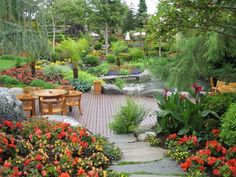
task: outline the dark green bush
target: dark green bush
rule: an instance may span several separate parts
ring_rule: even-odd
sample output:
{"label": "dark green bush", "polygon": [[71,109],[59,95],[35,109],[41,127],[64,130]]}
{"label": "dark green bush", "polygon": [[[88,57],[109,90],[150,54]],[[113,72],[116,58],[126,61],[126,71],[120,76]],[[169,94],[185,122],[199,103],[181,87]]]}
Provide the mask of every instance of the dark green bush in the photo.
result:
{"label": "dark green bush", "polygon": [[52,84],[51,84],[39,79],[35,79],[37,80],[33,80],[30,84],[30,86],[35,87],[40,87],[46,89],[53,89],[55,86]]}
{"label": "dark green bush", "polygon": [[143,59],[144,57],[144,53],[141,49],[137,48],[130,48],[129,51],[130,56],[132,59],[132,60],[136,61],[140,59]]}
{"label": "dark green bush", "polygon": [[109,125],[109,126],[115,133],[120,134],[130,133],[134,131],[137,128],[144,118],[146,112],[144,108],[136,104],[131,98],[127,98],[126,101],[126,105],[122,107],[121,108],[119,112],[115,115],[113,120]]}
{"label": "dark green bush", "polygon": [[99,57],[94,55],[89,54],[87,55],[83,58],[84,65],[85,64],[91,66],[98,66],[99,64]]}
{"label": "dark green bush", "polygon": [[77,79],[75,79],[71,81],[71,85],[74,86],[75,90],[78,90],[82,92],[86,92],[90,90],[91,88],[91,83],[90,83],[86,81],[81,81]]}
{"label": "dark green bush", "polygon": [[236,143],[236,103],[234,103],[230,105],[228,110],[222,120],[222,124],[221,128],[220,137],[223,141],[225,144],[230,145],[235,145]]}
{"label": "dark green bush", "polygon": [[94,49],[97,50],[101,50],[102,48],[102,43],[98,42],[94,45]]}
{"label": "dark green bush", "polygon": [[10,76],[5,75],[1,75],[3,76],[0,76],[0,84],[6,86],[12,86],[19,85],[23,85],[21,82],[14,78]]}
{"label": "dark green bush", "polygon": [[107,57],[107,62],[110,63],[115,63],[116,59],[115,55],[113,54],[108,54]]}
{"label": "dark green bush", "polygon": [[230,104],[236,101],[236,94],[230,93],[224,93],[226,94],[222,94],[211,96],[206,96],[203,100],[202,105],[202,109],[206,110],[210,110],[215,112],[220,116],[222,116],[227,110]]}

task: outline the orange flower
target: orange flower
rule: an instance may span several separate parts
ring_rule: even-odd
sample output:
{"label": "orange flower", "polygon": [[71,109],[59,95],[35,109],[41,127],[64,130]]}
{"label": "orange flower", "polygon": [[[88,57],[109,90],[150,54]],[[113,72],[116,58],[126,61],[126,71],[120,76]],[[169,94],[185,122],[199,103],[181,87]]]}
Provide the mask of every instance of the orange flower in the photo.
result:
{"label": "orange flower", "polygon": [[4,152],[2,151],[4,150],[0,148],[0,153]]}
{"label": "orange flower", "polygon": [[77,173],[79,175],[80,175],[84,174],[85,170],[81,168],[80,168]]}
{"label": "orange flower", "polygon": [[168,140],[172,139],[176,139],[177,135],[176,133],[174,134],[170,134],[167,138]]}
{"label": "orange flower", "polygon": [[46,171],[42,171],[41,174],[42,176],[46,176],[47,174],[47,172]]}
{"label": "orange flower", "polygon": [[62,174],[58,177],[70,177],[70,175],[68,173],[65,172],[61,173]]}

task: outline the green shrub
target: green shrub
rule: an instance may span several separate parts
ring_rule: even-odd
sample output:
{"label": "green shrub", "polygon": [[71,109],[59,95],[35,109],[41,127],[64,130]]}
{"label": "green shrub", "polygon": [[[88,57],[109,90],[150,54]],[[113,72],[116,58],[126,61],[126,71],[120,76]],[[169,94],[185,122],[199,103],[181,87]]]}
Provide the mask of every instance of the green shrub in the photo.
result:
{"label": "green shrub", "polygon": [[67,66],[64,66],[56,64],[51,64],[49,65],[48,65],[43,68],[43,73],[44,71],[45,76],[49,77],[54,76],[66,76],[68,71],[68,70],[72,70]]}
{"label": "green shrub", "polygon": [[226,94],[222,94],[211,96],[207,96],[203,99],[202,108],[202,109],[206,110],[210,110],[215,112],[220,116],[222,116],[227,110],[230,104],[234,102],[236,99],[236,94],[230,93],[224,93]]}
{"label": "green shrub", "polygon": [[137,128],[144,118],[146,112],[144,108],[136,104],[131,98],[127,98],[126,101],[126,105],[122,107],[121,108],[117,114],[115,115],[113,120],[109,125],[109,126],[115,133],[120,134],[130,133],[134,131]]}
{"label": "green shrub", "polygon": [[123,88],[125,85],[125,81],[124,80],[120,78],[116,78],[114,84],[120,88],[120,89],[124,89]]}
{"label": "green shrub", "polygon": [[91,88],[91,84],[89,82],[85,81],[80,81],[79,79],[75,79],[71,81],[71,84],[75,89],[76,90],[83,92],[86,92],[90,90]]}
{"label": "green shrub", "polygon": [[12,86],[19,85],[23,85],[21,82],[14,78],[10,76],[5,75],[1,75],[3,76],[0,76],[0,84],[6,86]]}
{"label": "green shrub", "polygon": [[107,57],[107,62],[110,63],[115,63],[116,59],[115,55],[113,54],[108,54]]}
{"label": "green shrub", "polygon": [[144,53],[141,49],[137,48],[131,48],[129,49],[129,53],[130,55],[132,60],[136,61],[140,59],[143,59],[144,57]]}
{"label": "green shrub", "polygon": [[98,42],[94,45],[94,49],[97,50],[101,50],[102,48],[102,43]]}
{"label": "green shrub", "polygon": [[236,143],[236,103],[232,103],[234,104],[231,104],[228,110],[222,120],[222,124],[221,128],[220,137],[223,141],[225,144],[230,145],[235,145]]}
{"label": "green shrub", "polygon": [[99,65],[99,57],[94,55],[89,54],[87,55],[83,58],[84,65],[85,64],[91,66],[95,66]]}
{"label": "green shrub", "polygon": [[39,79],[35,79],[37,80],[33,80],[30,84],[30,86],[35,87],[40,87],[46,89],[53,89],[55,86],[52,84],[51,84]]}
{"label": "green shrub", "polygon": [[120,76],[121,75],[129,75],[130,72],[128,71],[130,70],[122,69],[119,71]]}
{"label": "green shrub", "polygon": [[122,60],[127,61],[131,61],[132,59],[132,57],[130,53],[121,53],[120,56]]}
{"label": "green shrub", "polygon": [[109,64],[106,62],[104,62],[98,66],[94,67],[90,67],[88,70],[88,72],[94,74],[98,76],[107,74],[109,70]]}

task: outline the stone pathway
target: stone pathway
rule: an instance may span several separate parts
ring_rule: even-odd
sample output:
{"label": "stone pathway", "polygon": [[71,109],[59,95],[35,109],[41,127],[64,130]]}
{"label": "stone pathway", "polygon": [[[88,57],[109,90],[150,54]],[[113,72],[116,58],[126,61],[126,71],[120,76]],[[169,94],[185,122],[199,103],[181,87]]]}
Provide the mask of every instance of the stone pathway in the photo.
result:
{"label": "stone pathway", "polygon": [[161,148],[150,147],[149,143],[145,142],[136,142],[136,138],[132,135],[114,135],[108,138],[110,141],[115,143],[119,148],[120,146],[122,153],[123,151],[123,156],[122,160],[116,162],[109,168],[115,171],[128,173],[132,177],[155,177],[153,176],[162,177],[171,177],[184,176],[184,172],[180,168],[176,162],[166,157],[165,156],[165,150]]}

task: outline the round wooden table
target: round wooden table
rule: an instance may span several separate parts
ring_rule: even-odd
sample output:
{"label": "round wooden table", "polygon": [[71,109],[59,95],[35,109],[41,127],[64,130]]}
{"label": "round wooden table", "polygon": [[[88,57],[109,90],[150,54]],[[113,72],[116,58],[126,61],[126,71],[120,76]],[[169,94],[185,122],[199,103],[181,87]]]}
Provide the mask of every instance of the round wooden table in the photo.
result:
{"label": "round wooden table", "polygon": [[63,89],[46,89],[42,90],[38,90],[34,91],[34,92],[33,94],[40,97],[47,98],[53,98],[63,96],[68,93],[68,91]]}

